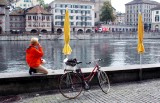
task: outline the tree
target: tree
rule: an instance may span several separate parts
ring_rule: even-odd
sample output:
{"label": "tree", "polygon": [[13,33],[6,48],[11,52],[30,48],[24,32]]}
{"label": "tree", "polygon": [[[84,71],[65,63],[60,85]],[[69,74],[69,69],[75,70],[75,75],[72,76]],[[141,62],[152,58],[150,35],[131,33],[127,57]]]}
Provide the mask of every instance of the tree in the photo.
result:
{"label": "tree", "polygon": [[49,4],[45,4],[44,0],[37,0],[40,4],[41,5],[46,9],[47,9],[48,5]]}
{"label": "tree", "polygon": [[111,3],[107,1],[105,2],[104,3],[104,4],[101,9],[100,20],[101,21],[106,21],[104,22],[113,21],[115,20],[115,17],[113,13],[113,8],[111,4],[109,4]]}
{"label": "tree", "polygon": [[45,5],[44,0],[36,0],[41,4],[39,5],[43,5],[41,6]]}

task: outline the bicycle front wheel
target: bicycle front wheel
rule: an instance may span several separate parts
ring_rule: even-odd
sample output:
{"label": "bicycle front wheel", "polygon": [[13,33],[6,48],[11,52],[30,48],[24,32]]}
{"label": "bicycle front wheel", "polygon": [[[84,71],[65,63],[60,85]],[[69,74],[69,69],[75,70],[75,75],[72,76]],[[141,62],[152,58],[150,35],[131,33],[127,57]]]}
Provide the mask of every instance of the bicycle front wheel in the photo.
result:
{"label": "bicycle front wheel", "polygon": [[83,87],[82,89],[82,82],[81,78],[74,73],[67,73],[63,75],[62,75],[60,80],[59,89],[62,95],[67,98],[72,99],[73,99],[79,96],[82,91]]}
{"label": "bicycle front wheel", "polygon": [[110,84],[109,79],[107,75],[104,71],[98,71],[98,76],[97,74],[98,77],[99,85],[102,91],[107,94],[109,92],[110,88]]}

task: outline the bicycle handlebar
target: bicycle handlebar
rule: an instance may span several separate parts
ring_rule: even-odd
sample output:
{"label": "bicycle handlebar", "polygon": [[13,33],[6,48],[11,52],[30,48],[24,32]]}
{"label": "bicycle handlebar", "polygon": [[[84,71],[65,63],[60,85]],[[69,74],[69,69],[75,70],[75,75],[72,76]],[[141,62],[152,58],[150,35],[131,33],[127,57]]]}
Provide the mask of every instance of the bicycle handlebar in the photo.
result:
{"label": "bicycle handlebar", "polygon": [[88,64],[89,64],[101,61],[104,59],[96,59],[96,60],[89,62],[85,63]]}
{"label": "bicycle handlebar", "polygon": [[77,64],[81,64],[83,62],[77,61]]}

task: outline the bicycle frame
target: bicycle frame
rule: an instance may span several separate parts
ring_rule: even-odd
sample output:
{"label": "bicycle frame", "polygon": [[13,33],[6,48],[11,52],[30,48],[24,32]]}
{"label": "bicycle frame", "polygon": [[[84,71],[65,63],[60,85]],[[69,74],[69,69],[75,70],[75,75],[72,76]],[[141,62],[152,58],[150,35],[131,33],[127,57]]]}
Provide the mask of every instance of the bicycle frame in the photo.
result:
{"label": "bicycle frame", "polygon": [[77,72],[81,78],[83,82],[87,82],[85,81],[89,82],[92,81],[93,78],[96,74],[99,69],[99,65],[97,63],[91,73],[87,76],[85,78],[84,74],[83,74],[81,69],[79,69],[80,71],[79,70],[80,73]]}

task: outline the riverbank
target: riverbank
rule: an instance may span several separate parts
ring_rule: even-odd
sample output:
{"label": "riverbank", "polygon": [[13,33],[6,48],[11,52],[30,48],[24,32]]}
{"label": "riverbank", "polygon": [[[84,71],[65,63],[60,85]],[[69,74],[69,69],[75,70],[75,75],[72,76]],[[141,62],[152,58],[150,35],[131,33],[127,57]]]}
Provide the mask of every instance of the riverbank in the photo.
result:
{"label": "riverbank", "polygon": [[[77,40],[83,40],[98,39],[108,39],[106,38],[111,39],[136,39],[137,37],[137,33],[133,32],[135,33],[124,33],[118,32],[120,33],[92,33],[76,34],[72,34],[71,32],[71,36],[70,38],[74,40],[76,39]],[[30,40],[30,38],[34,36],[35,37],[37,37],[42,40],[52,40],[63,39],[63,34],[55,35],[51,34],[53,35],[46,34],[32,35],[33,34],[28,35],[14,34],[10,35],[0,35],[0,39],[1,41],[5,40],[12,41],[16,41],[20,40],[22,41],[26,40]],[[146,32],[145,31],[144,38],[149,39],[160,39],[160,33]]]}

